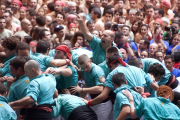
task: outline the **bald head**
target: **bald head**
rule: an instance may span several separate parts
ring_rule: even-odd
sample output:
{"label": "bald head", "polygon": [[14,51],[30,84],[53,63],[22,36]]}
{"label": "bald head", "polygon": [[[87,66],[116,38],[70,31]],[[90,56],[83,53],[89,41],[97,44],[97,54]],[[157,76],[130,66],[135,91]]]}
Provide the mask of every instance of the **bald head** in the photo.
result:
{"label": "bald head", "polygon": [[115,34],[110,30],[105,30],[104,32],[108,34],[110,37],[111,35],[112,40],[113,39],[115,38]]}
{"label": "bald head", "polygon": [[153,43],[149,46],[157,47],[158,49],[158,45],[155,43]]}
{"label": "bald head", "polygon": [[158,50],[158,45],[156,43],[152,43],[149,47],[149,51],[150,55],[153,55],[154,57],[154,53]]}
{"label": "bald head", "polygon": [[26,24],[31,21],[27,20],[29,19],[24,19],[21,21],[21,25]]}

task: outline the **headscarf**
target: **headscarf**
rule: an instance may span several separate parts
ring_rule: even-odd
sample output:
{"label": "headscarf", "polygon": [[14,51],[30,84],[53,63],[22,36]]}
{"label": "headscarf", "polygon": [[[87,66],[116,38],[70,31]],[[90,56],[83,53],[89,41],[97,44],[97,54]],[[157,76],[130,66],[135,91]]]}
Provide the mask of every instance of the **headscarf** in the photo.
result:
{"label": "headscarf", "polygon": [[71,59],[71,54],[69,48],[65,45],[60,45],[56,47],[55,50],[58,50],[63,52],[66,53],[70,61]]}
{"label": "headscarf", "polygon": [[11,2],[16,4],[20,7],[24,6],[23,5],[21,1],[19,0],[13,0],[13,2]]}

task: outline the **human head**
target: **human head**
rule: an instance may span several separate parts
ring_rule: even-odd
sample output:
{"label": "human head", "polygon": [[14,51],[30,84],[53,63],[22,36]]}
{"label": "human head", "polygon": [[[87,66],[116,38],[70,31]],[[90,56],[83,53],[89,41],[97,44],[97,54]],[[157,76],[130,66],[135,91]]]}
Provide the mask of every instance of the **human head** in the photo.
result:
{"label": "human head", "polygon": [[149,17],[153,16],[154,12],[154,6],[151,4],[147,4],[143,7],[145,8],[146,15]]}
{"label": "human head", "polygon": [[20,9],[20,7],[24,6],[23,5],[21,1],[19,0],[13,0],[11,4],[11,5],[14,9],[16,11]]}
{"label": "human head", "polygon": [[55,50],[55,59],[67,59],[71,60],[71,53],[69,48],[67,47],[69,46],[64,45],[60,45],[56,47]]}
{"label": "human head", "polygon": [[61,12],[63,7],[65,7],[66,6],[64,2],[60,1],[56,1],[54,6],[54,10],[58,12]]}
{"label": "human head", "polygon": [[0,83],[0,96],[2,96],[6,97],[7,93],[7,87],[3,84],[5,83]]}
{"label": "human head", "polygon": [[179,63],[180,61],[180,50],[175,50],[177,51],[174,51],[172,55],[173,55],[173,58],[175,63]]}
{"label": "human head", "polygon": [[84,44],[85,39],[84,35],[80,32],[76,32],[72,38],[71,41],[72,46],[75,47],[76,42],[79,46],[80,48],[80,46],[83,47],[85,46],[85,42]]}
{"label": "human head", "polygon": [[95,25],[93,21],[91,20],[89,20],[86,24],[87,27],[90,33],[92,33],[95,29]]}
{"label": "human head", "polygon": [[27,8],[25,7],[21,7],[20,10],[20,18],[22,19],[26,18],[26,14]]}
{"label": "human head", "polygon": [[46,26],[47,26],[52,22],[52,18],[50,16],[46,16]]}
{"label": "human head", "polygon": [[26,62],[24,68],[26,76],[30,78],[28,79],[32,79],[36,77],[41,74],[41,70],[39,64],[39,63],[34,60],[28,60],[30,61]]}
{"label": "human head", "polygon": [[111,9],[109,9],[105,11],[105,21],[107,22],[108,21],[112,21],[114,13],[113,12]]}
{"label": "human head", "polygon": [[103,31],[103,33],[101,39],[101,44],[103,49],[105,50],[109,47],[112,46],[112,42],[113,42],[115,37],[114,33],[110,30],[107,30]]}
{"label": "human head", "polygon": [[163,31],[161,27],[155,27],[154,32],[154,40],[157,40],[162,39],[163,33]]}
{"label": "human head", "polygon": [[135,9],[130,9],[129,12],[128,16],[132,24],[136,19],[136,16],[137,10]]}
{"label": "human head", "polygon": [[44,7],[41,7],[39,8],[37,14],[38,12],[39,16],[43,17],[47,14],[46,13],[44,9]]}
{"label": "human head", "polygon": [[51,35],[50,31],[46,29],[41,29],[43,30],[40,30],[39,34],[39,38],[43,40],[51,40]]}
{"label": "human head", "polygon": [[135,66],[142,69],[143,65],[142,67],[142,61],[140,59],[136,58],[131,58],[133,59],[128,60],[128,64],[134,66]]}
{"label": "human head", "polygon": [[180,27],[179,26],[179,22],[175,21],[174,22],[173,20],[172,25],[174,28],[175,29],[174,34],[178,34]]}
{"label": "human head", "polygon": [[158,63],[154,63],[153,65],[149,66],[148,73],[152,74],[155,78],[156,81],[159,81],[161,77],[165,75],[165,70],[162,65]]}
{"label": "human head", "polygon": [[146,36],[148,32],[148,25],[144,24],[142,24],[140,28],[140,33],[142,36]]}
{"label": "human head", "polygon": [[139,10],[139,11],[136,12],[136,20],[144,21],[145,15],[144,11]]}
{"label": "human head", "polygon": [[68,2],[68,7],[70,8],[70,12],[76,13],[76,6],[77,8],[76,2]]}
{"label": "human head", "polygon": [[11,56],[11,55],[15,54],[15,51],[18,43],[20,42],[19,39],[15,38],[17,37],[11,36],[13,37],[9,37],[4,40],[3,39],[2,46],[4,47],[4,51],[7,57]]}
{"label": "human head", "polygon": [[146,50],[142,50],[140,53],[140,57],[141,59],[148,58],[149,54],[150,53]]}
{"label": "human head", "polygon": [[16,54],[19,56],[29,56],[30,50],[30,48],[28,44],[23,42],[21,42],[17,45],[16,50]]}
{"label": "human head", "polygon": [[5,4],[1,4],[0,7],[0,14],[1,16],[4,12],[6,7]]}
{"label": "human head", "polygon": [[4,17],[0,17],[0,29],[4,29],[6,25],[6,21]]}
{"label": "human head", "polygon": [[39,27],[44,27],[46,24],[46,18],[45,17],[37,16],[36,18],[36,22]]}
{"label": "human head", "polygon": [[148,50],[150,42],[149,41],[147,38],[142,38],[139,42],[139,48],[141,51],[144,50]]}
{"label": "human head", "polygon": [[56,19],[59,25],[60,24],[61,25],[64,21],[65,17],[64,13],[60,12],[57,12],[56,15]]}
{"label": "human head", "polygon": [[36,52],[41,53],[47,55],[48,55],[50,48],[50,43],[49,42],[44,40],[39,40],[41,41],[38,41],[36,49]]}
{"label": "human head", "polygon": [[124,43],[123,38],[123,33],[119,31],[116,31],[115,33],[115,37],[114,41],[118,46],[123,44]]}
{"label": "human head", "polygon": [[174,46],[176,46],[180,41],[179,35],[178,34],[174,34],[171,38],[170,43]]}
{"label": "human head", "polygon": [[164,17],[161,18],[162,22],[162,28],[164,28],[170,24],[170,22],[168,18]]}
{"label": "human head", "polygon": [[36,18],[39,16],[37,12],[36,14],[36,11],[32,11],[30,14],[30,21],[32,25],[32,26],[36,26]]}
{"label": "human head", "polygon": [[92,20],[96,20],[97,18],[101,18],[101,12],[99,8],[96,7],[92,9],[90,15],[91,13],[91,18]]}
{"label": "human head", "polygon": [[114,54],[119,54],[118,49],[115,47],[109,47],[106,51],[106,63],[108,63],[108,61],[109,57],[113,55]]}
{"label": "human head", "polygon": [[122,28],[122,32],[125,36],[125,34],[128,35],[129,35],[129,34],[131,30],[129,26],[128,25],[124,25]]}
{"label": "human head", "polygon": [[118,21],[118,18],[121,17],[122,17],[123,13],[121,9],[116,9],[114,12],[114,17],[115,21],[119,22]]}
{"label": "human head", "polygon": [[157,95],[158,97],[162,97],[170,100],[171,101],[173,101],[174,97],[174,94],[171,88],[170,87],[165,85],[161,85],[157,90]]}
{"label": "human head", "polygon": [[51,34],[54,34],[54,29],[57,25],[58,27],[58,22],[56,20],[52,20],[54,21],[51,21],[48,25],[50,29]]}
{"label": "human head", "polygon": [[142,22],[138,20],[135,20],[132,24],[131,29],[134,34],[135,34],[140,31],[141,30],[139,30],[142,24]]}
{"label": "human head", "polygon": [[22,42],[24,42],[28,44],[33,40],[31,36],[24,36],[24,38]]}
{"label": "human head", "polygon": [[57,37],[61,38],[62,37],[65,35],[64,28],[62,25],[57,25],[54,29],[54,33],[56,33]]}
{"label": "human head", "polygon": [[91,71],[91,67],[92,67],[91,61],[89,57],[87,55],[83,54],[84,55],[80,55],[78,58],[78,63],[81,69],[88,73]]}
{"label": "human head", "polygon": [[5,11],[3,14],[4,19],[6,20],[6,24],[11,24],[12,20],[12,13],[8,12],[10,11]]}
{"label": "human head", "polygon": [[155,59],[156,59],[162,63],[164,59],[164,53],[161,51],[156,51],[154,54]]}
{"label": "human head", "polygon": [[154,21],[154,27],[161,27],[162,25],[162,20],[158,18]]}
{"label": "human head", "polygon": [[158,45],[156,43],[152,43],[151,45],[150,43],[149,50],[149,54],[152,56],[154,56],[154,54],[158,49]]}
{"label": "human head", "polygon": [[160,20],[164,15],[164,11],[162,9],[157,8],[154,10],[154,14],[153,17],[155,21],[158,17]]}
{"label": "human head", "polygon": [[115,88],[115,89],[125,84],[127,84],[127,81],[125,75],[122,73],[117,73],[113,75],[112,78],[112,82]]}
{"label": "human head", "polygon": [[108,3],[108,0],[102,0],[102,7],[106,7]]}
{"label": "human head", "polygon": [[100,38],[100,32],[97,30],[95,30],[91,33],[94,35],[98,38]]}
{"label": "human head", "polygon": [[164,13],[167,13],[169,8],[170,10],[171,8],[171,2],[167,0],[162,0],[161,5],[161,7],[164,11]]}
{"label": "human head", "polygon": [[124,62],[126,60],[128,56],[126,50],[122,48],[118,50],[120,50],[121,51],[123,60]]}
{"label": "human head", "polygon": [[90,0],[85,0],[86,5],[92,5],[90,4],[94,1]]}
{"label": "human head", "polygon": [[126,19],[123,17],[119,17],[118,20],[118,24],[125,24],[126,23]]}
{"label": "human head", "polygon": [[30,0],[29,3],[29,7],[36,9],[37,5],[37,0]]}
{"label": "human head", "polygon": [[173,57],[172,55],[166,55],[164,59],[164,61],[165,65],[168,70],[172,70],[174,62]]}
{"label": "human head", "polygon": [[30,14],[33,12],[35,12],[35,10],[31,8],[29,9],[27,9],[26,12],[26,18],[29,20],[31,20],[31,18]]}
{"label": "human head", "polygon": [[132,9],[136,9],[137,5],[137,0],[129,0],[130,8]]}
{"label": "human head", "polygon": [[29,33],[31,31],[32,27],[31,22],[27,19],[23,19],[21,22],[21,29],[25,31],[27,33]]}

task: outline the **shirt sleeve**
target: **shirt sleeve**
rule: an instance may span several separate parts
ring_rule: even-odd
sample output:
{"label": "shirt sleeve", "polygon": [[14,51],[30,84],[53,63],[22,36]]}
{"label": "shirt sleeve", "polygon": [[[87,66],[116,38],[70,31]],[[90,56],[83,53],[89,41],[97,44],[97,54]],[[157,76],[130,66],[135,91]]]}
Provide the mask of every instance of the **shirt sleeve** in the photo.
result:
{"label": "shirt sleeve", "polygon": [[53,105],[52,103],[52,108],[51,117],[53,118],[57,118],[61,113],[61,109],[62,107],[59,96],[56,100],[55,98]]}
{"label": "shirt sleeve", "polygon": [[112,77],[113,73],[111,72],[107,77],[105,81],[105,86],[108,87],[113,91],[114,89],[114,87],[112,83]]}
{"label": "shirt sleeve", "polygon": [[143,116],[144,103],[144,99],[143,99],[140,104],[136,107],[134,111],[135,111],[137,117],[140,118],[141,118],[142,114]]}
{"label": "shirt sleeve", "polygon": [[98,38],[93,35],[93,40],[92,41],[88,41],[90,48],[94,51],[95,48],[96,50],[97,45],[101,43],[101,39]]}
{"label": "shirt sleeve", "polygon": [[36,103],[37,101],[37,99],[39,95],[40,91],[39,92],[40,87],[38,83],[35,81],[31,81],[29,86],[27,90],[27,95],[25,96],[29,96],[33,98]]}
{"label": "shirt sleeve", "polygon": [[8,73],[10,73],[10,68],[5,66],[2,68],[0,68],[1,76],[2,77],[6,75]]}
{"label": "shirt sleeve", "polygon": [[95,75],[96,74],[95,80],[95,84],[98,85],[102,85],[104,84],[99,81],[99,77],[104,76],[105,75],[103,70],[101,68],[97,71],[96,71]]}
{"label": "shirt sleeve", "polygon": [[47,56],[45,57],[44,58],[44,62],[47,67],[50,67],[49,62],[55,58]]}

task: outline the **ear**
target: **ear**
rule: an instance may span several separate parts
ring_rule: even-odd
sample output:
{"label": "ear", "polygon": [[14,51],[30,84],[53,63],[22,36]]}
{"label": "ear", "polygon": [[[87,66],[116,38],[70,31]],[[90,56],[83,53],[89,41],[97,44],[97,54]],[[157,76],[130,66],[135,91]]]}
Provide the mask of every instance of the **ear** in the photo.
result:
{"label": "ear", "polygon": [[7,97],[7,92],[2,95],[5,97]]}

